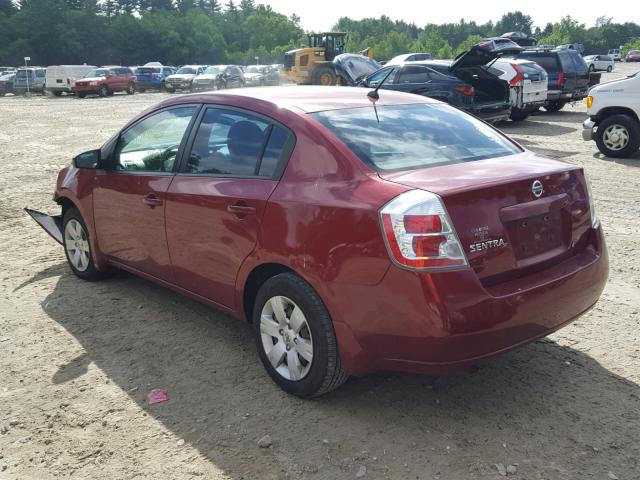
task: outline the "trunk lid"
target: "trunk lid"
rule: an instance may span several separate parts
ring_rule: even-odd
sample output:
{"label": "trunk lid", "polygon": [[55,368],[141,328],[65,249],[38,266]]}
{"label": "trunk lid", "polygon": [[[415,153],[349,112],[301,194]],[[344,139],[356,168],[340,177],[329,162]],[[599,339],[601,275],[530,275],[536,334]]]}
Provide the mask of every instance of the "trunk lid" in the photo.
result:
{"label": "trunk lid", "polygon": [[460,68],[481,66],[485,65],[495,58],[504,55],[515,55],[525,49],[511,40],[504,38],[493,38],[487,39],[475,45],[468,50],[458,55],[450,67],[450,71],[454,72]]}
{"label": "trunk lid", "polygon": [[[488,286],[513,279],[540,269],[578,252],[584,246],[591,223],[589,203],[584,176],[580,167],[541,157],[529,152],[510,156],[402,172],[380,173],[381,178],[415,188],[422,189],[438,194],[444,202],[470,264],[484,285]],[[534,191],[539,181],[543,192],[537,197]]]}

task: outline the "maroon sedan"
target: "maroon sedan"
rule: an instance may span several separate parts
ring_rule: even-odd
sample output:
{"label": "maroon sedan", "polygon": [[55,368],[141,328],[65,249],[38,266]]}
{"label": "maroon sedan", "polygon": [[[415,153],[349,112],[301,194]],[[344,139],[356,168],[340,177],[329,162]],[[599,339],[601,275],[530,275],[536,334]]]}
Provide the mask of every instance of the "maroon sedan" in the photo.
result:
{"label": "maroon sedan", "polygon": [[595,304],[604,288],[608,271],[607,251],[582,168],[528,152],[494,128],[452,107],[422,96],[384,91],[374,105],[364,90],[339,87],[292,87],[195,94],[170,98],[136,117],[100,149],[81,154],[59,174],[54,199],[62,208],[62,216],[50,217],[30,210],[33,217],[63,245],[72,271],[80,278],[97,281],[113,268],[121,268],[185,294],[253,324],[258,353],[268,373],[285,391],[301,396],[318,396],[340,386],[349,375],[361,375],[379,368],[431,373],[466,367],[480,359],[538,339],[571,322]]}
{"label": "maroon sedan", "polygon": [[640,62],[640,50],[632,50],[626,55],[625,60],[627,62]]}

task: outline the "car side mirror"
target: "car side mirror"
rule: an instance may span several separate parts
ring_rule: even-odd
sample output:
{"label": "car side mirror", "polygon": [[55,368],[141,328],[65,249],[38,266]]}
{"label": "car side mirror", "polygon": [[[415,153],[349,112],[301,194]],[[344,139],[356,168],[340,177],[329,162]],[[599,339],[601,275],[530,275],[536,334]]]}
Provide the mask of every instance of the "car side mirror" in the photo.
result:
{"label": "car side mirror", "polygon": [[100,161],[100,149],[85,152],[78,155],[73,159],[73,164],[76,168],[87,169],[97,169]]}

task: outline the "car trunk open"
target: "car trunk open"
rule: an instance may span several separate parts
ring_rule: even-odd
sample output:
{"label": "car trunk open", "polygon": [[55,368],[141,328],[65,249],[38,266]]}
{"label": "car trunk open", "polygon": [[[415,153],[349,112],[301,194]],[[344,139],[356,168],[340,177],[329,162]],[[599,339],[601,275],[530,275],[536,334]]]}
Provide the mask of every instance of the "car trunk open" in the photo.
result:
{"label": "car trunk open", "polygon": [[[471,267],[487,288],[549,267],[564,259],[579,253],[586,247],[591,225],[590,208],[584,176],[580,167],[566,165],[525,152],[521,154],[473,162],[473,167],[465,163],[393,173],[379,172],[382,178],[411,187],[426,190],[440,195],[448,211]],[[533,185],[537,180],[542,184],[543,193],[538,197],[533,193]]]}

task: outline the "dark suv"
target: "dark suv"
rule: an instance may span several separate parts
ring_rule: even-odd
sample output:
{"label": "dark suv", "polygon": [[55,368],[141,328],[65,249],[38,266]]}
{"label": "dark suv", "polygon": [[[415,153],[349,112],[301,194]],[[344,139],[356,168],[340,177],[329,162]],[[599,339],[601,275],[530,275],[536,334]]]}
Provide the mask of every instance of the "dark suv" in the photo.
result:
{"label": "dark suv", "polygon": [[559,111],[566,103],[586,98],[589,87],[589,69],[582,57],[576,50],[567,49],[561,50],[533,49],[521,52],[517,57],[534,61],[548,72],[548,94],[545,109],[551,112]]}

